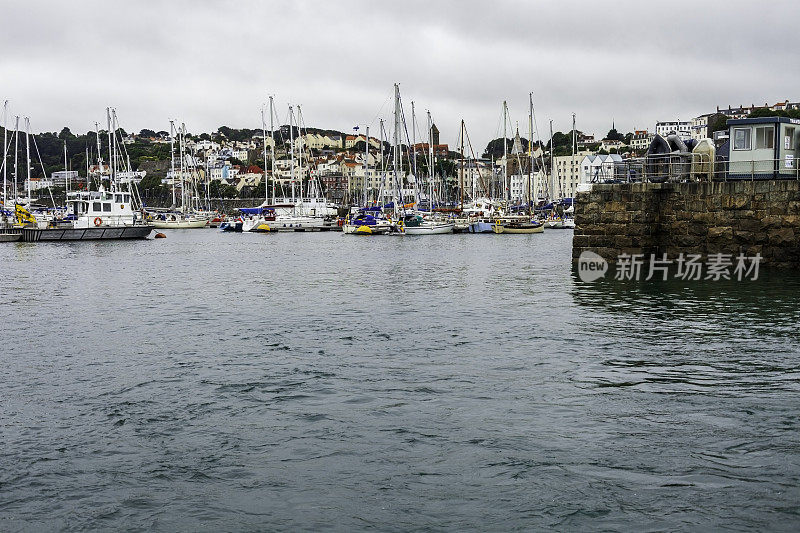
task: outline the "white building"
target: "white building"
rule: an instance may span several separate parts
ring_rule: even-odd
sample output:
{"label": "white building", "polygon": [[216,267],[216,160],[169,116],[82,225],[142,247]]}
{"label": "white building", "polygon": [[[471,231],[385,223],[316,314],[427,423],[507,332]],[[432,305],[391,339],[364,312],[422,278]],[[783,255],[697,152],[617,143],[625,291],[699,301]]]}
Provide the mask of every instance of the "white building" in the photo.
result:
{"label": "white building", "polygon": [[665,122],[657,122],[656,124],[655,133],[665,138],[669,135],[676,134],[682,139],[688,139],[692,137],[691,122],[677,121],[669,121]]}
{"label": "white building", "polygon": [[529,179],[532,192],[530,196],[533,201],[536,200],[540,190],[544,187],[545,181],[545,176],[541,171],[537,171],[532,177],[527,174],[517,174],[510,176],[510,193],[512,201],[520,201],[524,202],[528,197]]}
{"label": "white building", "polygon": [[230,179],[236,176],[239,172],[239,168],[235,166],[225,165],[218,165],[220,166],[212,167],[209,171],[209,176],[211,181],[217,180],[221,181]]}
{"label": "white building", "polygon": [[709,119],[715,114],[707,114],[701,115],[692,119],[690,124],[691,138],[699,140],[709,137],[708,131]]}
{"label": "white building", "polygon": [[623,141],[617,140],[607,139],[603,139],[601,142],[600,149],[605,151],[616,150],[620,150],[623,145]]}
{"label": "white building", "polygon": [[54,185],[53,181],[49,179],[32,178],[29,180],[25,180],[24,185],[26,190],[36,191],[53,187]]}
{"label": "white building", "polygon": [[555,190],[551,191],[551,197],[560,198],[569,198],[574,197],[578,184],[581,183],[581,161],[591,153],[584,150],[573,155],[555,157],[555,169],[554,184]]}
{"label": "white building", "polygon": [[615,173],[615,164],[623,162],[622,157],[618,154],[608,154],[606,155],[587,155],[580,161],[580,177],[581,183],[600,183],[604,181],[614,179]]}
{"label": "white building", "polygon": [[220,146],[219,144],[210,140],[201,140],[197,142],[195,148],[200,151],[215,151],[219,150]]}
{"label": "white building", "polygon": [[237,149],[239,148],[231,150],[231,156],[241,161],[246,163],[248,160],[248,150],[244,149]]}
{"label": "white building", "polygon": [[636,130],[630,142],[630,147],[632,150],[641,151],[647,150],[654,137],[654,134],[650,133],[646,130]]}
{"label": "white building", "polygon": [[78,171],[65,171],[56,171],[51,173],[51,181],[55,187],[66,187],[67,181],[71,184],[77,183],[79,181],[86,181],[80,179],[79,176]]}

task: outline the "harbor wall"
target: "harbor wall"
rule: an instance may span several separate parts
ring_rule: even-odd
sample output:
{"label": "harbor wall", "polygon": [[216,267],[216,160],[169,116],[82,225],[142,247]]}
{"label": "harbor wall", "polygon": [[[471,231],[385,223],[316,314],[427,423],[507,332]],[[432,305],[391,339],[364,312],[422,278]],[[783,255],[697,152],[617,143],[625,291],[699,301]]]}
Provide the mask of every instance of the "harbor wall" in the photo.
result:
{"label": "harbor wall", "polygon": [[594,184],[590,192],[577,193],[575,211],[576,226],[573,239],[573,261],[585,250],[592,251],[613,263],[620,254],[667,254],[671,258],[681,253],[707,255],[719,253],[752,256],[762,254],[762,264],[786,268],[800,266],[800,180],[780,180],[727,182]]}

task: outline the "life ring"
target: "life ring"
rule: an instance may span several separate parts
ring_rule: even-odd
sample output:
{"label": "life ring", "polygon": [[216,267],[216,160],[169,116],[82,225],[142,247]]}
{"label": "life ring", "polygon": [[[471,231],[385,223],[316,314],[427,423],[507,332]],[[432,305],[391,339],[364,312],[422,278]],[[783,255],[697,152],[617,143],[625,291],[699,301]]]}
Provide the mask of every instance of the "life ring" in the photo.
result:
{"label": "life ring", "polygon": [[93,222],[95,226],[99,226],[102,225],[103,222],[101,218],[100,217],[96,217]]}

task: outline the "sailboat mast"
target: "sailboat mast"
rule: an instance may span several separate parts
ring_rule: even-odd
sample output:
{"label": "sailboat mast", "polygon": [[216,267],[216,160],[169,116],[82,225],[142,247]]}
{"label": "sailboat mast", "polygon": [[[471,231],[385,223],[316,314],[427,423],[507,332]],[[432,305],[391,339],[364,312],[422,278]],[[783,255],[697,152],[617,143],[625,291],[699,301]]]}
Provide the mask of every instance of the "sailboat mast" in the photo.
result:
{"label": "sailboat mast", "polygon": [[366,140],[365,144],[364,165],[364,201],[363,205],[366,207],[368,203],[367,194],[368,173],[369,143],[369,126],[366,126]]}
{"label": "sailboat mast", "polygon": [[67,149],[67,143],[65,138],[64,143],[64,160],[65,182],[65,190],[68,195],[70,191],[70,186],[68,172]]}
{"label": "sailboat mast", "polygon": [[[576,171],[575,166],[575,159],[577,143],[576,122],[576,117],[575,113],[572,113],[572,128],[573,132],[572,147],[571,169],[573,173]],[[574,198],[574,187],[573,192],[570,196]]]}
{"label": "sailboat mast", "polygon": [[272,194],[273,204],[275,201],[275,152],[274,129],[274,124],[273,119],[274,115],[273,104],[273,98],[271,95],[269,98],[270,112],[270,118],[271,160],[271,167],[270,169],[272,177]]}
{"label": "sailboat mast", "polygon": [[[302,112],[299,104],[297,107],[297,114],[296,123],[298,131],[298,137],[297,137],[299,144],[298,149],[298,158],[299,188],[300,196],[302,199],[307,192],[310,197],[310,191],[304,191],[305,171],[304,173],[303,162],[304,142],[302,132]],[[310,182],[308,186],[310,189]]]}
{"label": "sailboat mast", "polygon": [[428,181],[428,188],[429,206],[432,213],[433,211],[434,204],[433,185],[435,178],[435,169],[433,165],[433,124],[430,111],[428,109],[427,114],[428,142],[428,160],[429,164]]}
{"label": "sailboat mast", "polygon": [[174,121],[170,119],[170,151],[171,155],[170,166],[171,173],[172,193],[172,204],[173,210],[176,206],[175,174],[174,155],[174,142],[175,132]]}
{"label": "sailboat mast", "polygon": [[[411,103],[412,113],[412,138],[413,164],[413,171],[415,182],[415,189],[419,190],[417,180],[418,180],[417,175],[416,140],[416,126],[415,107],[415,103],[412,99]],[[419,198],[416,199],[419,200]]]}
{"label": "sailboat mast", "polygon": [[551,159],[550,163],[551,169],[551,185],[549,193],[551,203],[555,196],[555,181],[556,177],[555,172],[555,160],[553,138],[553,121],[551,120],[549,121],[550,133],[550,155]]}
{"label": "sailboat mast", "polygon": [[460,195],[460,208],[463,212],[464,183],[464,153],[465,149],[464,144],[464,136],[465,124],[463,119],[461,120],[460,137],[460,152],[461,156],[460,161],[459,179]]}
{"label": "sailboat mast", "polygon": [[[101,145],[101,141],[99,131],[99,122],[95,122],[96,132],[97,155],[99,174],[99,181],[98,188],[102,183],[103,165],[102,158]],[[87,176],[87,182],[88,180],[88,174]]]}
{"label": "sailboat mast", "polygon": [[262,137],[263,145],[262,150],[264,165],[264,174],[265,196],[265,203],[268,203],[269,197],[269,193],[267,185],[268,180],[267,177],[267,170],[266,133],[266,123],[264,115],[264,106],[263,104],[261,109],[262,131]]}
{"label": "sailboat mast", "polygon": [[395,98],[394,119],[395,123],[394,140],[393,166],[394,176],[394,186],[396,190],[395,198],[396,197],[394,209],[396,213],[398,209],[398,202],[402,201],[402,196],[400,180],[400,171],[399,166],[401,154],[400,151],[400,103],[399,86],[396,82],[394,85],[395,93]]}
{"label": "sailboat mast", "polygon": [[107,131],[108,143],[109,165],[109,186],[113,192],[113,173],[115,161],[113,155],[112,140],[111,123],[110,108],[107,107]]}
{"label": "sailboat mast", "polygon": [[15,149],[14,172],[14,202],[16,203],[18,195],[19,190],[18,185],[18,162],[19,140],[19,116],[15,116]]}
{"label": "sailboat mast", "polygon": [[7,124],[8,100],[4,100],[4,114],[3,112],[4,119],[3,127],[4,129],[4,140],[3,149],[4,153],[3,166],[3,200],[4,208],[7,203],[7,157],[8,153],[7,132]]}
{"label": "sailboat mast", "polygon": [[187,195],[185,179],[184,142],[183,134],[185,129],[184,123],[182,123],[178,133],[179,133],[178,142],[179,140],[179,168],[181,183],[181,212],[186,213],[186,203]]}
{"label": "sailboat mast", "polygon": [[289,119],[290,141],[290,150],[291,154],[290,161],[290,174],[292,186],[292,202],[295,203],[296,201],[295,186],[295,173],[294,166],[295,162],[294,157],[294,142],[293,119],[293,108],[290,104],[289,109]]}
{"label": "sailboat mast", "polygon": [[30,145],[30,121],[29,117],[25,117],[26,139],[26,146],[27,188],[27,193],[28,207],[31,203],[31,168]]}
{"label": "sailboat mast", "polygon": [[112,190],[115,191],[118,189],[118,173],[119,157],[117,151],[117,138],[116,134],[118,126],[115,109],[111,107],[111,122],[112,126],[111,131],[111,135],[113,151],[112,167],[113,171]]}
{"label": "sailboat mast", "polygon": [[532,148],[533,142],[533,110],[532,91],[529,95],[529,145],[528,150],[529,154],[529,167],[528,180],[527,195],[526,202],[527,200],[529,214],[532,214],[533,182],[533,178],[534,160]]}
{"label": "sailboat mast", "polygon": [[381,178],[381,184],[379,188],[377,198],[377,202],[381,205],[383,201],[382,198],[385,193],[384,189],[386,173],[385,170],[386,168],[384,156],[384,122],[382,118],[379,120],[380,152]]}
{"label": "sailboat mast", "polygon": [[503,159],[504,163],[503,174],[503,186],[505,189],[505,199],[510,201],[510,187],[508,183],[507,141],[507,102],[503,100],[503,143],[504,155]]}

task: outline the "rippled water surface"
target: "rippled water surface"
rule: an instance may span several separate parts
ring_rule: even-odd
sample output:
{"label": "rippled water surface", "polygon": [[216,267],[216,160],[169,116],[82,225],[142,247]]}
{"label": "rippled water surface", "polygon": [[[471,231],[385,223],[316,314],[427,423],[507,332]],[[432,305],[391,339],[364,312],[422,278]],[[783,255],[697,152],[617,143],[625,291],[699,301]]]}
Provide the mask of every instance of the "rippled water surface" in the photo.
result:
{"label": "rippled water surface", "polygon": [[800,521],[800,277],[775,274],[750,283],[579,283],[570,272],[570,233],[357,238],[334,233],[246,235],[191,230],[171,233],[166,240],[140,242],[1,245],[0,360],[0,530],[103,529],[205,531],[234,530],[567,530],[794,529]]}

